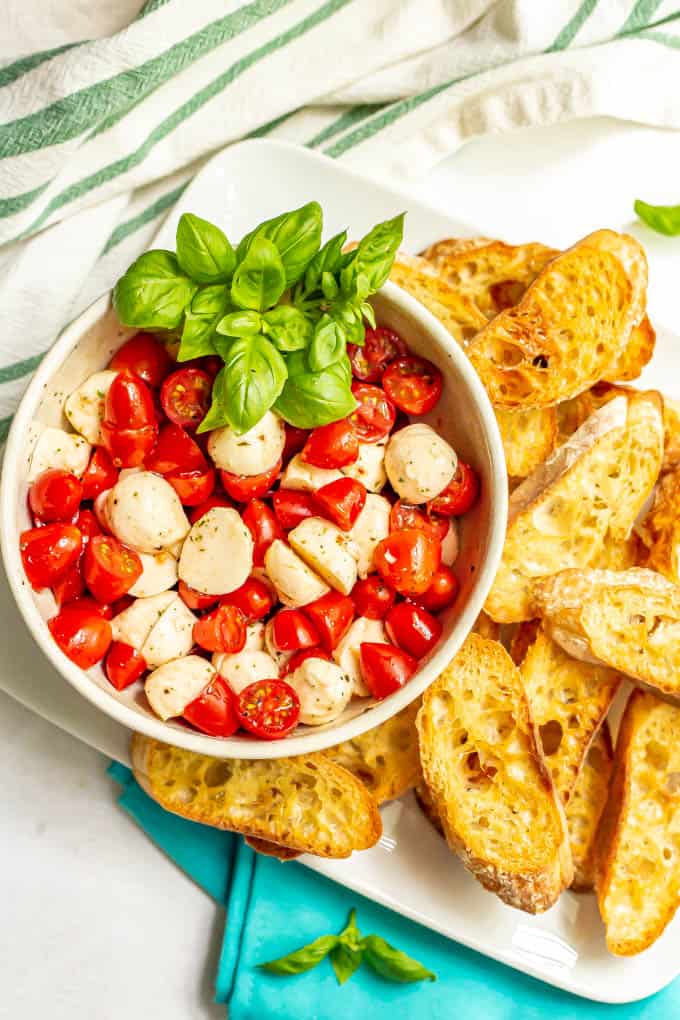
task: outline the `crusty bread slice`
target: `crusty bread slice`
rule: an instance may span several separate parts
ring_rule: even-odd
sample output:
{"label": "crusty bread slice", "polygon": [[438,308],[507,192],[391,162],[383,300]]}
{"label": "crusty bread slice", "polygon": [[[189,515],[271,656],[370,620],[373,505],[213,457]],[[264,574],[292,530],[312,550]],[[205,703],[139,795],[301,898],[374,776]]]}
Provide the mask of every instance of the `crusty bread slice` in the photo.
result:
{"label": "crusty bread slice", "polygon": [[535,604],[551,635],[568,653],[581,660],[604,664],[656,689],[671,698],[680,699],[680,588],[658,573],[644,567],[617,572],[602,570],[567,570],[539,582],[534,589]]}
{"label": "crusty bread slice", "polygon": [[627,539],[616,539],[608,538],[592,564],[593,568],[608,570],[621,571],[644,564],[645,554],[644,546],[635,529]]}
{"label": "crusty bread slice", "polygon": [[556,446],[558,430],[557,411],[555,407],[543,408],[522,408],[514,410],[500,407],[494,409],[503,444],[508,475],[512,478],[524,478],[544,462]]}
{"label": "crusty bread slice", "polygon": [[623,717],[617,741],[613,782],[597,838],[596,855],[596,888],[600,911],[605,925],[607,948],[617,956],[632,956],[649,947],[661,934],[676,912],[680,895],[680,710],[648,693],[634,691],[630,698]]}
{"label": "crusty bread slice", "polygon": [[502,560],[484,609],[495,620],[508,623],[531,619],[537,615],[532,602],[532,589],[536,580],[567,568],[593,566],[601,556],[606,541],[626,541],[638,515],[656,482],[662,455],[663,432],[660,395],[653,392],[621,396],[599,408],[547,461],[519,485],[510,496],[508,526]]}
{"label": "crusty bread slice", "polygon": [[594,889],[595,875],[595,848],[598,826],[608,798],[611,775],[613,767],[613,748],[608,725],[606,719],[591,745],[566,809],[567,822],[574,869],[574,878],[570,888],[578,893]]}
{"label": "crusty bread slice", "polygon": [[258,853],[264,856],[273,857],[283,862],[295,859],[301,855],[301,851],[297,850],[256,837],[246,835],[244,837],[245,843]]}
{"label": "crusty bread slice", "polygon": [[375,844],[383,831],[376,802],[360,781],[321,753],[283,759],[263,760],[218,759],[194,753],[134,734],[130,748],[135,777],[146,792],[167,810],[198,822],[238,832],[296,850],[324,857],[348,857],[353,850],[365,849]]}
{"label": "crusty bread slice", "polygon": [[604,373],[603,378],[612,382],[632,381],[640,376],[643,369],[650,361],[654,352],[656,340],[656,333],[647,315],[631,330],[629,341],[608,371]]}
{"label": "crusty bread slice", "polygon": [[628,344],[632,330],[643,319],[646,299],[647,269],[644,253],[637,241],[627,235],[601,229],[585,238],[570,249],[550,261],[526,291],[517,305],[498,314],[469,344],[467,353],[482,379],[493,403],[500,406],[548,406],[572,397],[591,386],[611,370]]}
{"label": "crusty bread slice", "polygon": [[493,620],[482,610],[476,620],[472,630],[481,636],[493,640],[500,640],[500,625]]}
{"label": "crusty bread slice", "polygon": [[449,844],[479,881],[509,904],[534,914],[549,908],[572,879],[572,868],[563,809],[539,751],[520,674],[502,645],[471,633],[457,656],[423,696],[423,704],[417,719],[423,772]]}
{"label": "crusty bread slice", "polygon": [[424,815],[440,835],[445,838],[443,826],[434,801],[433,796],[429,788],[423,780],[415,789],[415,798]]}
{"label": "crusty bread slice", "polygon": [[486,318],[471,299],[448,284],[426,260],[399,251],[390,272],[390,280],[409,293],[437,317],[461,347],[466,347],[471,338],[486,324]]}
{"label": "crusty bread slice", "polygon": [[680,401],[664,397],[664,422],[665,426],[664,449],[664,457],[662,465],[662,473],[680,466]]}
{"label": "crusty bread slice", "polygon": [[659,572],[676,584],[680,584],[680,467],[663,475],[655,492],[654,503],[639,529],[641,537],[647,549],[646,566]]}

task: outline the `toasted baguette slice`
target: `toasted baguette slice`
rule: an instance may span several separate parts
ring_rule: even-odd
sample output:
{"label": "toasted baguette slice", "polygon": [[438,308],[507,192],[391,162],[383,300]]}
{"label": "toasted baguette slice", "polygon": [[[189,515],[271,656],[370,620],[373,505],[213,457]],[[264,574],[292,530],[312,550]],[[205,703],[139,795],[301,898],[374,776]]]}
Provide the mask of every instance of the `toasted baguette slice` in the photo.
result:
{"label": "toasted baguette slice", "polygon": [[630,698],[623,717],[617,741],[612,787],[597,838],[596,855],[596,889],[600,911],[605,925],[607,948],[619,957],[635,955],[650,946],[661,934],[676,912],[680,893],[680,710],[648,693],[634,691]]}
{"label": "toasted baguette slice", "polygon": [[483,611],[481,611],[472,629],[476,633],[485,638],[496,640],[500,640],[500,626],[494,621]]}
{"label": "toasted baguette slice", "polygon": [[544,408],[530,408],[514,410],[499,407],[494,409],[502,439],[508,475],[513,478],[524,478],[544,462],[555,447],[558,433],[557,412],[556,407]]}
{"label": "toasted baguette slice", "polygon": [[258,853],[264,856],[273,857],[283,862],[295,859],[300,856],[301,851],[297,850],[262,839],[255,837],[244,835],[245,843]]}
{"label": "toasted baguette slice", "polygon": [[664,397],[664,422],[665,426],[664,449],[664,457],[662,465],[662,473],[680,466],[680,401]]}
{"label": "toasted baguette slice", "polygon": [[660,396],[651,392],[618,397],[597,410],[548,460],[513,491],[510,500],[507,535],[501,564],[485,606],[487,613],[498,622],[520,622],[537,616],[532,600],[533,585],[539,579],[567,568],[590,566],[597,562],[607,541],[627,539],[634,523],[657,479],[662,453],[663,431]]}
{"label": "toasted baguette slice", "polygon": [[320,753],[283,759],[263,760],[218,759],[193,753],[135,734],[130,747],[134,774],[143,789],[165,809],[189,819],[324,857],[348,857],[352,851],[374,846],[382,832],[381,819],[375,801],[360,781]]}
{"label": "toasted baguette slice", "polygon": [[622,572],[599,570],[568,570],[540,582],[535,588],[535,601],[551,635],[568,653],[583,660],[607,665],[675,699],[680,699],[680,588],[659,574],[646,568],[633,568]]}
{"label": "toasted baguette slice", "polygon": [[430,823],[441,836],[445,838],[444,829],[431,792],[423,780],[415,789],[415,798],[421,810]]}
{"label": "toasted baguette slice", "polygon": [[465,347],[471,339],[486,323],[486,318],[470,298],[462,294],[441,278],[431,264],[418,257],[399,252],[393,264],[389,279],[414,297],[439,319],[460,346]]}
{"label": "toasted baguette slice", "polygon": [[603,377],[606,380],[613,382],[631,381],[639,377],[643,369],[650,361],[654,352],[656,340],[656,333],[648,317],[645,315],[641,322],[633,327],[627,344],[619,356]]}
{"label": "toasted baguette slice", "polygon": [[627,539],[613,539],[608,537],[599,553],[592,563],[593,568],[608,570],[621,571],[637,566],[643,565],[646,553],[642,541],[634,530]]}
{"label": "toasted baguette slice", "polygon": [[676,584],[680,584],[680,467],[668,473],[662,477],[655,493],[654,502],[640,529],[640,533],[648,551],[645,565],[650,568],[659,572]]}
{"label": "toasted baguette slice", "polygon": [[574,869],[574,878],[570,888],[578,893],[594,889],[595,875],[595,845],[599,823],[607,801],[613,764],[613,748],[608,724],[605,720],[591,745],[566,809],[567,822]]}
{"label": "toasted baguette slice", "polygon": [[468,355],[482,379],[493,403],[500,406],[547,406],[572,397],[591,386],[613,367],[628,343],[632,330],[643,318],[646,298],[647,268],[644,253],[637,241],[627,235],[603,230],[590,235],[550,262],[528,288],[517,305],[500,313],[469,344]]}
{"label": "toasted baguette slice", "polygon": [[572,867],[563,809],[539,751],[520,674],[502,645],[471,633],[457,656],[425,694],[417,720],[423,772],[449,844],[480,883],[509,904],[534,914],[548,909],[572,880]]}

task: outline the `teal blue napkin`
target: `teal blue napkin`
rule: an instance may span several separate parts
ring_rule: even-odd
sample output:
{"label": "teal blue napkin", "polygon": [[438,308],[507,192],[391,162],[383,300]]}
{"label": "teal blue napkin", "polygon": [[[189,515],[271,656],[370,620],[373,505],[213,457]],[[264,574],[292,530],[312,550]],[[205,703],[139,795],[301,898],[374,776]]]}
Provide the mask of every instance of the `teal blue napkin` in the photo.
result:
{"label": "teal blue napkin", "polygon": [[[115,763],[108,771],[123,787],[119,803],[166,853],[217,901],[227,906],[227,924],[216,982],[216,1001],[228,1003],[230,1020],[336,1020],[346,1017],[362,1020],[395,1020],[396,1015],[444,1020],[463,1014],[493,1020],[664,1020],[680,1016],[680,981],[647,1000],[620,1007],[598,1004],[569,995],[466,949],[294,863],[283,863],[256,855],[238,837],[167,814],[139,788],[129,770]],[[412,985],[392,985],[362,967],[345,986],[338,987],[328,960],[301,976],[283,978],[261,972],[256,965],[289,952],[321,935],[342,930],[352,906],[357,907],[359,927],[366,933],[375,931],[438,974],[437,982]]]}

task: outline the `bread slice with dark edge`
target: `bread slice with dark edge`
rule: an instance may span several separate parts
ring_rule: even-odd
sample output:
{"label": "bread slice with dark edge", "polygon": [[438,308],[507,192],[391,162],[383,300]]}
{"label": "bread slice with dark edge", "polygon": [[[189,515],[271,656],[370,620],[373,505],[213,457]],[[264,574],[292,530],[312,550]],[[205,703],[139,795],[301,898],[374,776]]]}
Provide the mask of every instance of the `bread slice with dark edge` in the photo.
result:
{"label": "bread slice with dark edge", "polygon": [[663,475],[655,492],[653,505],[639,528],[639,532],[646,549],[645,566],[657,571],[676,584],[680,584],[680,467]]}
{"label": "bread slice with dark edge", "polygon": [[465,348],[474,335],[486,324],[486,318],[471,299],[458,291],[440,277],[430,264],[423,259],[399,251],[390,272],[390,280],[413,296],[433,314],[444,326],[461,347]]}
{"label": "bread slice with dark edge", "polygon": [[500,625],[493,620],[482,610],[476,620],[472,628],[473,632],[478,634],[483,637],[493,640],[500,640]]}
{"label": "bread slice with dark edge", "polygon": [[424,777],[450,846],[481,884],[511,905],[534,914],[549,909],[572,879],[572,865],[563,810],[538,746],[520,674],[501,644],[471,633],[459,653],[424,695],[417,721]]}
{"label": "bread slice with dark edge", "polygon": [[566,809],[567,822],[574,869],[574,877],[570,888],[576,892],[592,891],[595,881],[595,847],[598,828],[608,798],[614,755],[609,728],[606,719],[593,740]]}
{"label": "bread slice with dark edge", "polygon": [[246,844],[259,854],[266,856],[275,858],[283,862],[296,859],[301,855],[301,851],[297,850],[256,837],[246,835],[244,838]]}

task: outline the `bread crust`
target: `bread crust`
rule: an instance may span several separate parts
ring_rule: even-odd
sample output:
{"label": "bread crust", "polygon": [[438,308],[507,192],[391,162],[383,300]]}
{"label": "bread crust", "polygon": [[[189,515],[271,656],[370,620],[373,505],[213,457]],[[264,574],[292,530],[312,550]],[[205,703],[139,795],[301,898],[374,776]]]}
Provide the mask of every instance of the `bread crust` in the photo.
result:
{"label": "bread crust", "polygon": [[606,719],[592,743],[567,806],[566,811],[572,857],[574,864],[574,876],[570,889],[576,892],[592,891],[595,883],[595,850],[598,827],[608,798],[614,755],[610,731]]}
{"label": "bread crust", "polygon": [[441,277],[428,261],[399,251],[390,272],[390,280],[413,296],[438,318],[461,347],[466,348],[469,342],[486,323],[486,318],[471,299],[454,288]]}

